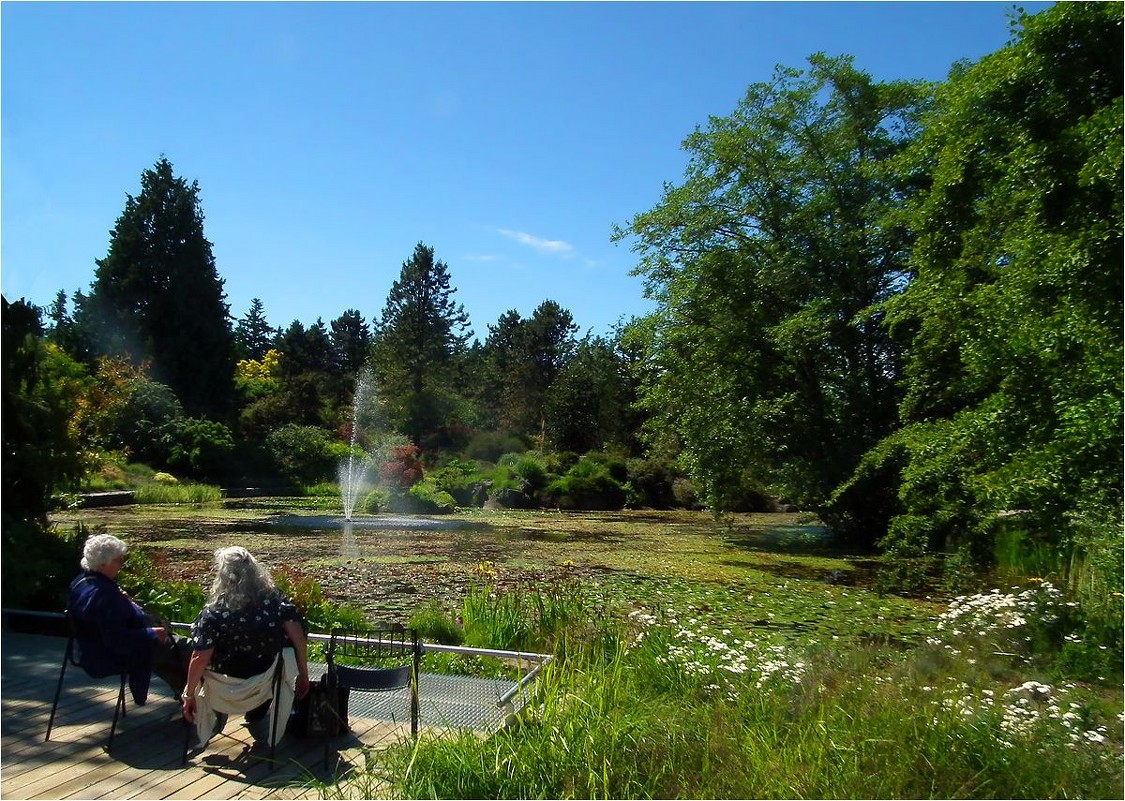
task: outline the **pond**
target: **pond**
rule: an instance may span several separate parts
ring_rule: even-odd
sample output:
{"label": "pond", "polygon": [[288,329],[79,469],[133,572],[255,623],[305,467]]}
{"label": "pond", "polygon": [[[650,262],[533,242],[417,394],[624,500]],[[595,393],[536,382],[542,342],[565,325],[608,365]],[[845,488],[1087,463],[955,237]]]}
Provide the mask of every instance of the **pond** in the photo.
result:
{"label": "pond", "polygon": [[318,580],[328,598],[356,606],[374,620],[405,620],[418,607],[431,600],[456,611],[482,563],[489,562],[501,585],[535,586],[564,577],[578,580],[625,607],[688,607],[720,624],[777,633],[818,635],[842,630],[881,635],[887,627],[912,631],[932,616],[934,604],[877,596],[868,589],[878,563],[870,554],[837,550],[823,528],[799,514],[738,514],[720,524],[705,512],[643,510],[614,512],[506,511],[471,510],[435,518],[400,515],[359,516],[348,525],[327,499],[257,498],[194,506],[176,505],[129,506],[68,512],[54,518],[61,525],[101,525],[135,545],[142,545],[165,577],[206,583],[214,549],[233,544],[245,546],[272,570],[283,566]]}

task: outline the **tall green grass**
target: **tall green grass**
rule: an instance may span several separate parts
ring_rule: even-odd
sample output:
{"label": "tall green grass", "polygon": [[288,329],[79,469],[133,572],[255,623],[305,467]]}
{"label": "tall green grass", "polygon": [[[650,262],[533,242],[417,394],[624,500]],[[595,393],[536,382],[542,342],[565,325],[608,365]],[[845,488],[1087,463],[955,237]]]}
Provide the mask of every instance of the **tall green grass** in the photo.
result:
{"label": "tall green grass", "polygon": [[[593,798],[597,797],[900,798],[1118,797],[1122,787],[1120,697],[1108,707],[1095,694],[1080,687],[1029,681],[1024,626],[1005,616],[1012,606],[1058,600],[1035,587],[1009,604],[1003,594],[969,598],[938,620],[928,644],[907,651],[856,644],[811,649],[704,629],[695,621],[637,613],[627,618],[602,616],[592,625],[576,599],[569,608],[571,625],[556,633],[560,656],[543,671],[515,724],[484,740],[474,733],[427,736],[369,757],[369,764],[341,785],[321,788],[326,795],[353,793],[406,798]],[[525,596],[494,618],[506,634],[517,628],[508,616],[516,604],[527,613],[532,607]]]}
{"label": "tall green grass", "polygon": [[199,504],[218,501],[222,500],[222,492],[218,486],[192,483],[182,484],[162,484],[155,483],[138,486],[134,492],[134,502],[141,504],[163,504],[180,503]]}

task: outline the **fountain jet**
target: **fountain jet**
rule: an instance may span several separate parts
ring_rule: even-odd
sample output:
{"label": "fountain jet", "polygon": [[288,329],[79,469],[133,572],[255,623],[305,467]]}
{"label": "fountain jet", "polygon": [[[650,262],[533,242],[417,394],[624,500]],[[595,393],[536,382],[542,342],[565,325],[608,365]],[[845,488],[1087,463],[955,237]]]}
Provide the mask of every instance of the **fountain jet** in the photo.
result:
{"label": "fountain jet", "polygon": [[360,435],[361,428],[373,397],[374,377],[370,368],[365,366],[357,376],[356,387],[353,400],[352,423],[348,456],[339,463],[338,476],[345,520],[351,521],[358,501],[370,487],[368,460],[362,453]]}

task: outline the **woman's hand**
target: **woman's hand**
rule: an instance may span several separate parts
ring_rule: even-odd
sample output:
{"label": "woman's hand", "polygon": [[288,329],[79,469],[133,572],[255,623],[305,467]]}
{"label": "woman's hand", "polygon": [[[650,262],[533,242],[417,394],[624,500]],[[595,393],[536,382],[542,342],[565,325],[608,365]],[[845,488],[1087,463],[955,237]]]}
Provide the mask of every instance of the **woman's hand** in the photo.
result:
{"label": "woman's hand", "polygon": [[310,690],[310,681],[307,674],[301,674],[297,676],[296,685],[296,697],[300,699],[304,698]]}
{"label": "woman's hand", "polygon": [[182,714],[184,719],[189,723],[195,723],[195,700],[194,696],[189,696],[185,695],[182,702]]}

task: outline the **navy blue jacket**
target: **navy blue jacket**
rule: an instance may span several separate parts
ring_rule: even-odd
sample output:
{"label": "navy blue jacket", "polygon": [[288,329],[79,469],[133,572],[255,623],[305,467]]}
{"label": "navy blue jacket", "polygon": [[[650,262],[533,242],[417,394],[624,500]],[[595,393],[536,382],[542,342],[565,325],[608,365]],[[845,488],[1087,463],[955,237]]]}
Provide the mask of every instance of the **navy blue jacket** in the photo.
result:
{"label": "navy blue jacket", "polygon": [[147,626],[144,611],[124,593],[115,581],[96,571],[82,571],[70,584],[68,610],[78,623],[80,652],[79,661],[85,671],[94,677],[99,678],[127,671],[134,700],[139,704],[145,703],[152,673],[153,648],[158,639],[154,630]]}

